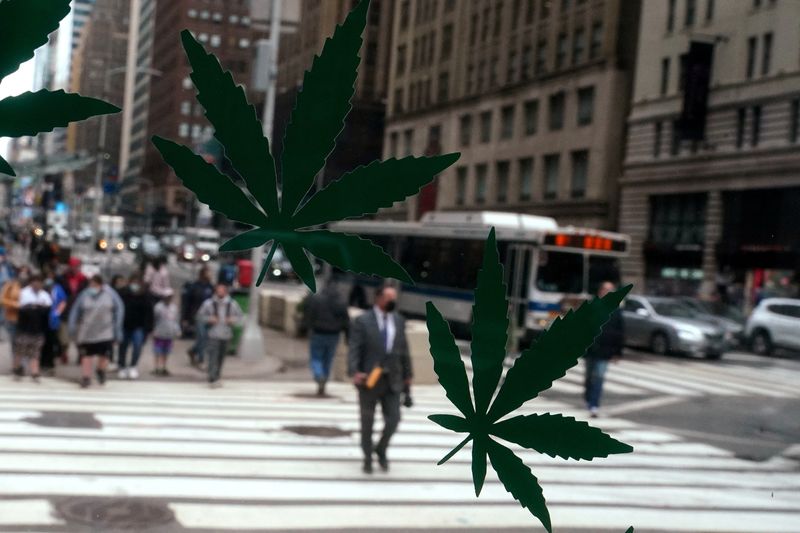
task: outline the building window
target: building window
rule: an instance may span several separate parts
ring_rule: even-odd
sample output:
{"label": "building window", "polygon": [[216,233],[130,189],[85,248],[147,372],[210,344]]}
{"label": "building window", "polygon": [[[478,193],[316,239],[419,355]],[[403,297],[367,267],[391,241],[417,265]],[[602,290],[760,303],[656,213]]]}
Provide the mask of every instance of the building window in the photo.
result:
{"label": "building window", "polygon": [[576,151],[571,154],[572,171],[571,194],[571,198],[582,198],[586,195],[589,156],[586,150]]}
{"label": "building window", "polygon": [[466,166],[461,166],[456,169],[456,196],[455,201],[457,206],[463,206],[466,201],[468,170]]}
{"label": "building window", "polygon": [[650,197],[650,241],[655,244],[668,245],[680,244],[687,245],[703,245],[705,240],[705,226],[707,194],[658,195]]}
{"label": "building window", "polygon": [[402,88],[399,88],[395,90],[394,94],[393,111],[396,115],[404,112],[404,107],[403,102],[404,92]]}
{"label": "building window", "polygon": [[585,32],[583,28],[579,28],[575,30],[573,37],[572,62],[573,66],[579,64],[584,61],[585,41]]}
{"label": "building window", "polygon": [[547,41],[544,39],[540,39],[537,44],[535,70],[535,74],[538,75],[545,73],[547,69]]}
{"label": "building window", "polygon": [[485,42],[487,40],[489,32],[490,14],[490,10],[487,6],[483,11],[481,23],[481,34],[480,38],[481,42]]}
{"label": "building window", "polygon": [[445,0],[445,4],[444,9],[446,13],[452,12],[455,8],[456,0]]}
{"label": "building window", "polygon": [[476,45],[477,37],[478,15],[473,13],[471,20],[470,26],[469,41],[471,46]]}
{"label": "building window", "polygon": [[191,114],[191,102],[187,101],[182,101],[181,104],[181,114],[185,116],[187,116]]}
{"label": "building window", "polygon": [[246,38],[243,38],[239,40],[239,47],[245,49],[249,47],[250,45],[250,40]]}
{"label": "building window", "polygon": [[746,108],[741,108],[737,110],[737,119],[736,142],[736,148],[741,149],[744,144],[744,140],[746,121]]}
{"label": "building window", "polygon": [[512,49],[509,51],[507,63],[506,84],[512,84],[516,81],[517,55],[516,50]]}
{"label": "building window", "polygon": [[519,195],[521,201],[531,200],[533,187],[533,158],[525,158],[519,160]]}
{"label": "building window", "polygon": [[497,83],[497,70],[499,61],[497,56],[493,56],[490,61],[489,66],[489,87],[492,88],[496,87]]}
{"label": "building window", "polygon": [[525,122],[525,135],[533,135],[537,132],[539,104],[538,100],[530,100],[525,102],[524,106]]}
{"label": "building window", "polygon": [[496,199],[497,203],[506,203],[508,199],[509,178],[510,166],[508,161],[501,161],[496,163],[496,179],[497,177],[496,186],[497,184],[496,193]]}
{"label": "building window", "polygon": [[190,132],[190,128],[189,124],[185,123],[181,123],[179,126],[179,136],[183,138],[187,138],[188,137]]}
{"label": "building window", "polygon": [[800,137],[800,99],[794,99],[791,103],[791,109],[790,126],[789,139],[791,143],[796,143]]}
{"label": "building window", "polygon": [[198,14],[197,10],[193,9],[189,9],[187,13],[188,17],[191,18],[196,18]]}
{"label": "building window", "polygon": [[680,90],[685,92],[686,88],[687,73],[688,59],[688,54],[681,54],[679,57],[679,75],[678,86]]}
{"label": "building window", "polygon": [[567,35],[564,33],[560,33],[557,38],[557,44],[555,69],[559,69],[563,68],[566,60],[567,50]]}
{"label": "building window", "polygon": [[533,62],[533,52],[532,48],[528,43],[523,47],[522,58],[521,71],[520,75],[522,80],[526,80],[530,77],[531,73],[531,69]]}
{"label": "building window", "polygon": [[400,29],[405,30],[408,28],[410,16],[410,0],[403,0],[401,4],[400,11]]}
{"label": "building window", "polygon": [[208,34],[204,33],[200,33],[198,37],[198,41],[202,42],[200,43],[204,43],[208,42],[209,37]]}
{"label": "building window", "polygon": [[761,124],[762,110],[761,106],[754,106],[752,109],[751,138],[750,141],[752,147],[758,146],[760,140]]}
{"label": "building window", "polygon": [[677,156],[680,154],[681,144],[681,132],[678,120],[673,120],[672,122],[670,152],[671,156]]}
{"label": "building window", "polygon": [[473,93],[474,81],[473,81],[475,73],[474,65],[470,64],[467,66],[467,70],[465,84],[465,94],[470,95]]}
{"label": "building window", "polygon": [[244,17],[241,17],[241,24],[245,26],[249,26],[251,22],[251,21],[250,17],[246,16],[242,16]]}
{"label": "building window", "polygon": [[746,75],[747,79],[752,79],[755,73],[755,67],[757,48],[757,37],[750,37],[748,40],[747,61],[746,68],[747,68]]}
{"label": "building window", "polygon": [[663,130],[663,123],[659,121],[654,124],[654,133],[653,156],[655,158],[659,158],[661,153],[662,138]]}
{"label": "building window", "polygon": [[512,139],[514,132],[515,107],[511,105],[502,108],[501,113],[501,139]]}
{"label": "building window", "polygon": [[715,0],[707,0],[706,7],[705,20],[707,24],[712,21],[714,16],[715,6]]}
{"label": "building window", "polygon": [[667,94],[669,87],[670,57],[666,57],[662,59],[661,66],[661,72],[660,93],[662,96]]}
{"label": "building window", "polygon": [[396,73],[399,76],[405,73],[406,65],[406,54],[407,46],[404,44],[397,47]]}
{"label": "building window", "polygon": [[475,166],[475,204],[484,204],[486,200],[487,184],[487,164],[480,164]]}
{"label": "building window", "polygon": [[551,9],[551,0],[540,0],[540,13],[539,18],[542,20],[546,19],[549,17]]}
{"label": "building window", "polygon": [[192,139],[200,139],[202,136],[202,128],[203,127],[198,124],[196,124],[192,126],[192,131],[191,135]]}
{"label": "building window", "polygon": [[502,23],[503,1],[498,1],[495,5],[494,26],[493,34],[495,38],[496,37],[500,36],[502,28]]}
{"label": "building window", "polygon": [[594,87],[586,87],[578,90],[578,99],[577,122],[579,126],[583,126],[591,124],[593,119],[594,95],[595,95]]}
{"label": "building window", "polygon": [[411,156],[413,151],[413,144],[414,130],[412,129],[405,130],[403,135],[404,139],[404,157]]}
{"label": "building window", "polygon": [[549,97],[549,112],[548,116],[549,122],[549,130],[554,131],[562,129],[564,123],[565,101],[565,94],[563,91],[554,94]]}
{"label": "building window", "polygon": [[448,100],[449,94],[449,72],[442,72],[439,76],[437,89],[438,93],[437,96],[437,100],[440,104]]}
{"label": "building window", "polygon": [[230,15],[229,20],[230,23],[233,24],[238,24],[239,20],[239,17],[236,15]]}
{"label": "building window", "polygon": [[518,26],[520,16],[522,0],[513,0],[512,8],[511,23],[511,27],[514,31]]}
{"label": "building window", "polygon": [[389,140],[389,158],[396,158],[398,155],[398,132],[391,132]]}
{"label": "building window", "polygon": [[191,77],[186,76],[182,81],[182,87],[187,90],[192,88],[193,84],[190,78]]}
{"label": "building window", "polygon": [[668,0],[668,6],[667,25],[666,32],[672,32],[674,28],[675,17],[676,5],[676,0]]}
{"label": "building window", "polygon": [[485,65],[485,61],[481,60],[479,63],[477,68],[476,87],[477,92],[482,92],[484,85]]}
{"label": "building window", "polygon": [[459,123],[459,137],[460,145],[463,147],[469,146],[471,142],[472,126],[472,115],[468,114],[460,116]]}
{"label": "building window", "polygon": [[762,52],[762,64],[761,73],[763,77],[769,74],[771,66],[771,61],[773,38],[773,33],[767,33],[763,35]]}
{"label": "building window", "polygon": [[482,143],[486,143],[490,142],[491,138],[492,116],[492,111],[485,111],[480,114],[480,140]]}
{"label": "building window", "polygon": [[210,18],[210,14],[209,11],[204,10],[200,12],[200,18],[203,20],[207,20]]}
{"label": "building window", "polygon": [[594,59],[598,57],[600,53],[602,45],[603,31],[602,22],[597,22],[592,25],[591,40],[589,54],[589,59]]}
{"label": "building window", "polygon": [[219,47],[221,43],[221,37],[218,35],[211,35],[210,40],[210,45],[213,47]]}
{"label": "building window", "polygon": [[686,27],[690,27],[694,25],[696,12],[696,0],[686,0],[686,6],[684,26]]}
{"label": "building window", "polygon": [[212,19],[213,21],[219,23],[222,21],[223,17],[221,13],[217,12],[215,12],[214,14],[213,12]]}
{"label": "building window", "polygon": [[526,12],[525,17],[525,24],[528,25],[532,24],[535,19],[535,0],[527,0]]}
{"label": "building window", "polygon": [[553,199],[557,197],[558,187],[559,170],[560,154],[551,154],[544,157],[544,169],[545,173],[544,194],[544,199]]}
{"label": "building window", "polygon": [[452,53],[453,41],[453,24],[449,24],[444,27],[442,33],[442,39],[440,57],[441,60],[445,60],[449,59]]}

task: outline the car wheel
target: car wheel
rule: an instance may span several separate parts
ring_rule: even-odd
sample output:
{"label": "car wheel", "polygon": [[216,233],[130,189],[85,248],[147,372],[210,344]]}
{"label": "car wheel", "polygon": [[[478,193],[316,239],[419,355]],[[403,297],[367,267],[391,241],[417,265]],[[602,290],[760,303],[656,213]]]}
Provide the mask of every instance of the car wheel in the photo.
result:
{"label": "car wheel", "polygon": [[711,360],[719,360],[722,358],[723,354],[722,352],[711,352],[705,354],[706,359]]}
{"label": "car wheel", "polygon": [[772,354],[773,348],[769,333],[764,330],[758,330],[751,336],[751,348],[754,353],[761,355],[768,356]]}
{"label": "car wheel", "polygon": [[669,341],[666,335],[662,332],[657,332],[652,335],[650,343],[650,350],[654,353],[660,355],[666,355],[670,352]]}

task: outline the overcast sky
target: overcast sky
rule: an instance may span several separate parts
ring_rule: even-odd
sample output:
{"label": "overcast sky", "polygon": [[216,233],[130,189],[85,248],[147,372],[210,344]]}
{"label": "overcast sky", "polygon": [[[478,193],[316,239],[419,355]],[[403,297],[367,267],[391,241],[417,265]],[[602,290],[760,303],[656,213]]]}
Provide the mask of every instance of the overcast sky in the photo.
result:
{"label": "overcast sky", "polygon": [[[32,88],[34,63],[33,59],[21,65],[20,69],[3,79],[0,85],[0,99],[8,96],[17,95],[31,89]],[[0,140],[0,154],[6,155],[8,140],[4,138]]]}

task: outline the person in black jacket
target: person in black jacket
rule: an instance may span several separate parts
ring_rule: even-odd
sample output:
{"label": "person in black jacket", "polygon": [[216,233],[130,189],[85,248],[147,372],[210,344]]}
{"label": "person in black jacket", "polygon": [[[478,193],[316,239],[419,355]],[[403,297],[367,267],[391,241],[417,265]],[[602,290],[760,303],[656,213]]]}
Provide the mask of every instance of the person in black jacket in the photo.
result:
{"label": "person in black jacket", "polygon": [[197,279],[185,287],[182,312],[182,327],[184,332],[191,331],[193,325],[195,341],[188,351],[191,364],[199,367],[203,365],[205,358],[205,349],[208,331],[208,327],[198,316],[198,312],[203,303],[214,295],[214,287],[211,282],[211,275],[208,268],[204,266],[200,269]]}
{"label": "person in black jacket", "polygon": [[[124,304],[123,337],[119,345],[118,360],[118,378],[123,379],[136,380],[139,376],[137,365],[147,336],[152,332],[154,323],[153,308],[154,303],[148,291],[146,286],[137,274],[130,277],[129,284],[120,290],[120,296]],[[129,364],[127,354],[129,345],[132,349],[132,356]]]}
{"label": "person in black jacket", "polygon": [[340,333],[347,330],[349,325],[349,316],[347,306],[343,298],[339,294],[334,284],[329,281],[321,291],[308,297],[306,301],[304,312],[304,320],[309,330],[310,348],[310,366],[313,377],[318,386],[317,396],[324,396],[327,382],[329,378],[332,363],[339,341]]}
{"label": "person in black jacket", "polygon": [[45,335],[48,328],[48,319],[52,301],[48,292],[43,289],[43,278],[39,275],[33,275],[30,284],[21,290],[19,304],[19,314],[16,332],[13,342],[14,366],[13,372],[17,380],[24,375],[23,361],[28,360],[30,373],[34,381],[39,381],[39,364],[42,348],[45,342]]}
{"label": "person in black jacket", "polygon": [[[607,323],[603,326],[602,331],[585,355],[586,366],[585,371],[585,392],[584,397],[591,416],[596,418],[602,393],[604,378],[609,361],[616,360],[622,356],[624,337],[624,324],[621,309],[616,309],[612,314]],[[608,281],[601,283],[597,296],[601,298],[616,289],[614,283]]]}

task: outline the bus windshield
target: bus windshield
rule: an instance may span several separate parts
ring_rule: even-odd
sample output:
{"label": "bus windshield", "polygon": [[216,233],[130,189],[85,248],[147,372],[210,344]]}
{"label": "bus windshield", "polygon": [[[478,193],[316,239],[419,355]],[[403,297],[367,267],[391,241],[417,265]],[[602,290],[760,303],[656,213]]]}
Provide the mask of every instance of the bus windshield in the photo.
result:
{"label": "bus windshield", "polygon": [[580,294],[583,289],[583,266],[584,262],[583,255],[577,253],[544,251],[539,255],[539,265],[536,280],[537,289],[544,292],[550,292]]}
{"label": "bus windshield", "polygon": [[597,294],[600,284],[607,281],[618,284],[620,280],[619,260],[615,257],[599,256],[589,256],[588,261],[589,265],[588,280],[588,293],[593,295]]}

